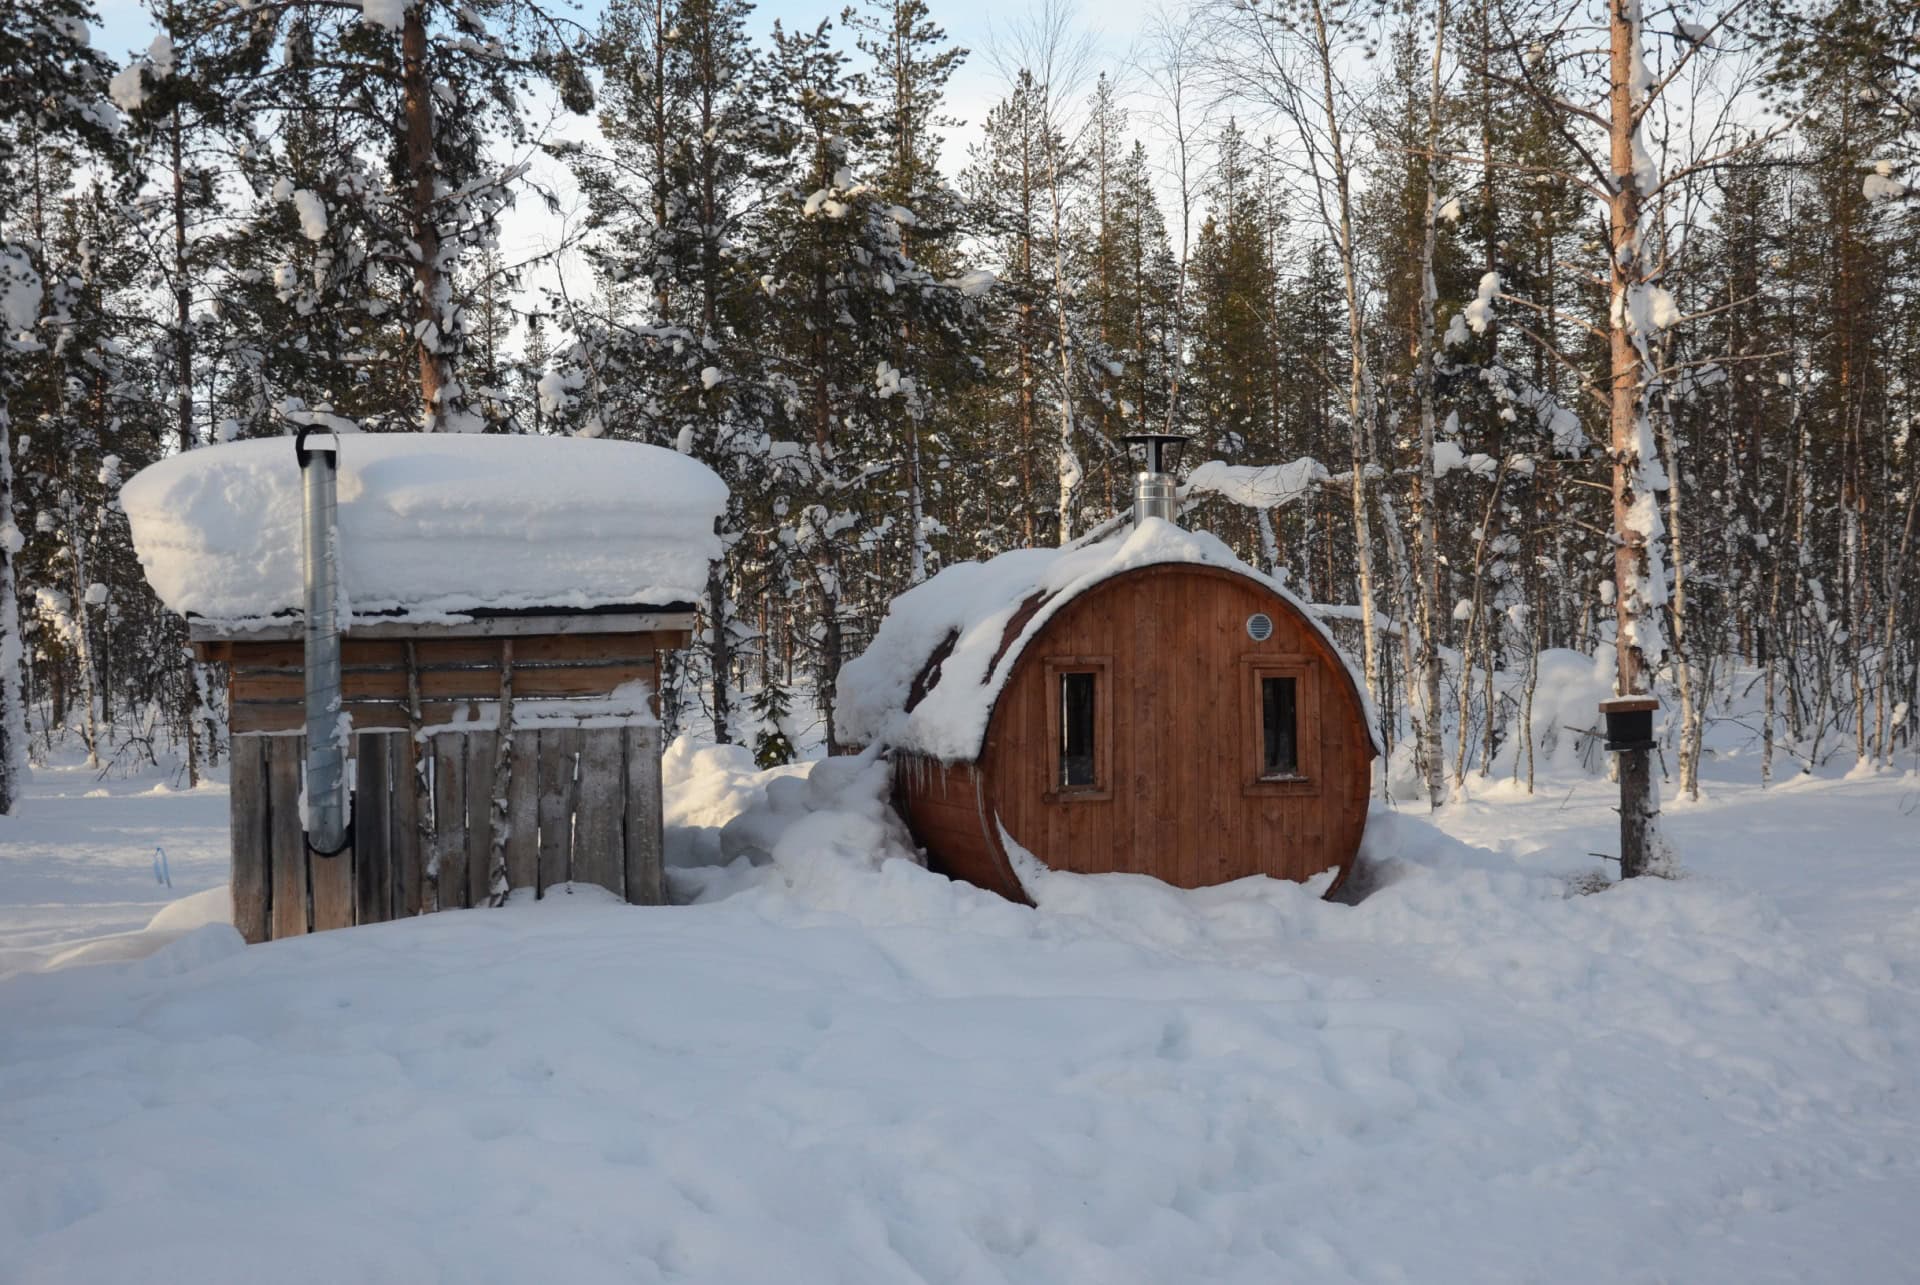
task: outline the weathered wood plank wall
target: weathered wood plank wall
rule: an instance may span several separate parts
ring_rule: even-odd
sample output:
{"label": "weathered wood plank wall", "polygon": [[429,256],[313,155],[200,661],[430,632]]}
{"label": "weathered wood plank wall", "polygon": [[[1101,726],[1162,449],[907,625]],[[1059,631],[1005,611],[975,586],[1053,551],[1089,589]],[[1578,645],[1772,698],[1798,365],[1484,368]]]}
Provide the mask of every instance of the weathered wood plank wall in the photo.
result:
{"label": "weathered wood plank wall", "polygon": [[[406,650],[413,646],[421,708],[421,723],[431,728],[474,718],[479,704],[497,700],[500,691],[501,643],[491,638],[370,639],[347,636],[341,645],[344,704],[357,730],[407,730],[411,725]],[[515,638],[512,665],[516,700],[543,700],[603,696],[622,685],[638,681],[657,689],[657,652],[683,643],[680,634],[637,632]],[[283,641],[232,641],[200,644],[201,658],[225,664],[229,674],[229,726],[233,735],[297,732],[305,723],[302,643]]]}
{"label": "weathered wood plank wall", "polygon": [[[232,873],[235,925],[250,943],[445,909],[486,904],[493,825],[492,792],[497,733],[477,730],[433,734],[419,751],[406,732],[372,731],[355,735],[353,845],[336,857],[319,857],[306,850],[300,812],[304,736],[237,734],[232,741]],[[660,733],[656,725],[557,726],[521,727],[513,732],[506,813],[509,886],[538,894],[571,881],[598,883],[637,905],[665,902],[661,833]],[[423,827],[417,814],[413,776],[418,762],[427,766],[433,810]]]}

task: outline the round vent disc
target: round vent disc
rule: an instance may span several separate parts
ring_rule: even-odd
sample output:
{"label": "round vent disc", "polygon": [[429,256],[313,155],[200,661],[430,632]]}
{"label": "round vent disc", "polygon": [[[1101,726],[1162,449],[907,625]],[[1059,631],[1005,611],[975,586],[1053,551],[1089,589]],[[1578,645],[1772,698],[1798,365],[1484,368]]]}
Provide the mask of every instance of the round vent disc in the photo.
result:
{"label": "round vent disc", "polygon": [[1248,617],[1246,624],[1246,630],[1250,638],[1257,642],[1263,642],[1272,636],[1274,626],[1271,618],[1264,613],[1256,613]]}

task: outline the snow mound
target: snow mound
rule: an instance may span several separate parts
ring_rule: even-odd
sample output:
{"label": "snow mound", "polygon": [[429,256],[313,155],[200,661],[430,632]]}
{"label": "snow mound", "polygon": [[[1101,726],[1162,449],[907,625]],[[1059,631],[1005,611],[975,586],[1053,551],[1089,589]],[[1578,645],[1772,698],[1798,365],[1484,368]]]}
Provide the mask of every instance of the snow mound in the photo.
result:
{"label": "snow mound", "polygon": [[[338,492],[342,583],[357,617],[396,612],[432,617],[482,610],[670,604],[694,601],[704,588],[709,562],[721,554],[713,523],[726,504],[726,486],[699,462],[665,449],[629,442],[548,437],[353,433],[340,437]],[[139,558],[156,592],[172,610],[216,621],[247,623],[298,609],[301,603],[301,483],[292,440],[277,437],[213,446],[169,458],[140,471],[121,491]]]}
{"label": "snow mound", "polygon": [[221,886],[183,897],[162,907],[142,930],[96,938],[51,955],[44,966],[48,971],[84,964],[125,963],[139,960],[150,975],[171,976],[242,950],[245,942],[231,925],[233,914],[229,888]]}
{"label": "snow mound", "polygon": [[[1190,564],[1220,567],[1251,579],[1295,608],[1320,633],[1335,656],[1344,655],[1313,611],[1269,578],[1243,563],[1224,542],[1207,532],[1189,531],[1154,517],[1115,538],[1087,546],[1009,551],[983,563],[956,563],[895,599],[867,651],[843,667],[837,687],[836,730],[842,742],[920,753],[948,762],[970,761],[978,755],[992,708],[1025,647],[1058,611],[1079,594],[1126,571],[1155,565]],[[948,648],[921,701],[907,709],[915,683],[929,659]],[[1042,599],[1008,646],[1001,644],[1015,616],[1035,597]],[[1356,694],[1364,690],[1348,669]],[[1369,710],[1368,727],[1378,723]]]}

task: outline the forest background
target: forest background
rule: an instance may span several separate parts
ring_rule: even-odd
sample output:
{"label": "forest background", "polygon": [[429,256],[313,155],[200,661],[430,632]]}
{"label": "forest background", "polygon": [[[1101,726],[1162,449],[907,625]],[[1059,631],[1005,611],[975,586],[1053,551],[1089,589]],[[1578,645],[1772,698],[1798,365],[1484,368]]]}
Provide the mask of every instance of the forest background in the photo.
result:
{"label": "forest background", "polygon": [[620,0],[587,14],[528,0],[171,0],[134,12],[54,0],[0,18],[0,713],[7,803],[27,757],[75,739],[103,766],[178,752],[188,778],[221,757],[221,691],[145,586],[115,497],[119,481],[163,454],[299,428],[598,434],[670,445],[715,467],[734,493],[696,640],[662,693],[674,728],[751,745],[765,763],[830,744],[835,680],[901,590],[955,561],[1109,533],[1129,496],[1128,432],[1185,433],[1186,524],[1214,531],[1334,622],[1373,694],[1390,754],[1383,790],[1438,801],[1497,771],[1531,782],[1535,754],[1587,729],[1559,703],[1538,719],[1535,695],[1577,653],[1630,689],[1662,696],[1665,773],[1690,792],[1709,720],[1743,720],[1763,779],[1834,760],[1889,765],[1920,729],[1920,598],[1909,583],[1920,482],[1920,202],[1914,191],[1920,16],[1893,0],[1688,5],[1206,0],[1155,10],[966,10],[966,48],[920,0],[876,0],[833,14],[720,0]]}

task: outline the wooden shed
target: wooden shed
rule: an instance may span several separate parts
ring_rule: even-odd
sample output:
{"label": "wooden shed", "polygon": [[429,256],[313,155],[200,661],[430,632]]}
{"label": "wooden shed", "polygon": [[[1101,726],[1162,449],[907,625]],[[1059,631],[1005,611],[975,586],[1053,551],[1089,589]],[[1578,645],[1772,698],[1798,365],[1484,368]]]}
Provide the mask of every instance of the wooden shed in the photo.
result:
{"label": "wooden shed", "polygon": [[384,434],[345,436],[339,446],[335,558],[345,610],[335,635],[340,684],[329,710],[351,793],[351,821],[337,855],[313,850],[309,729],[315,727],[307,620],[326,611],[301,602],[301,471],[288,438],[208,448],[152,465],[122,491],[138,550],[161,599],[187,615],[195,653],[225,675],[231,774],[232,873],[235,925],[250,942],[501,901],[505,893],[593,883],[639,905],[663,902],[658,678],[664,653],[687,644],[716,540],[712,532],[726,489],[709,471],[681,455],[635,444],[573,440]]}
{"label": "wooden shed", "polygon": [[1028,899],[1019,876],[1024,856],[1053,869],[1083,873],[1131,872],[1191,888],[1258,874],[1300,881],[1337,867],[1335,887],[1346,878],[1363,835],[1376,749],[1367,702],[1346,661],[1311,612],[1213,538],[1148,517],[1120,539],[1081,549],[1024,551],[949,569],[897,600],[868,653],[848,668],[839,688],[841,737],[854,744],[884,743],[893,763],[897,805],[934,868],[1021,901]]}

